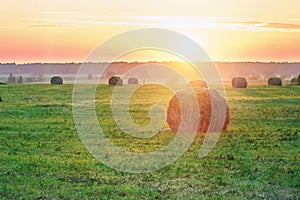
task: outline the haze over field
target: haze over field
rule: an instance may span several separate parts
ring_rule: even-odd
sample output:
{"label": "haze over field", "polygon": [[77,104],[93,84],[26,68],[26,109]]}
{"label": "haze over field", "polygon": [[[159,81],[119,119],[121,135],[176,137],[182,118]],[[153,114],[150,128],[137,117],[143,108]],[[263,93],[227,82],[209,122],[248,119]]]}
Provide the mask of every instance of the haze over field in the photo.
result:
{"label": "haze over field", "polygon": [[[167,81],[174,81],[182,76],[188,79],[197,79],[197,74],[189,64],[180,62],[146,62],[148,63],[134,62],[130,63],[124,62],[118,62],[108,65],[108,63],[92,63],[84,64],[85,68],[84,72],[82,72],[82,78],[87,78],[88,74],[92,74],[94,78],[102,76],[101,77],[106,79],[114,75],[125,77],[135,76],[144,79],[151,79],[155,78],[160,79],[164,79]],[[218,62],[214,64],[218,69],[222,78],[226,81],[236,76],[243,76],[254,81],[264,81],[271,77],[281,77],[284,81],[289,82],[294,77],[298,76],[300,68],[300,63],[255,63],[251,62],[237,63],[230,63]],[[54,64],[45,64],[37,63],[35,64],[24,64],[20,65],[12,64],[0,64],[0,81],[5,82],[10,73],[17,76],[22,76],[29,77],[41,75],[46,76],[60,75],[65,78],[74,79],[78,71],[82,64],[78,63]],[[136,73],[130,71],[134,70],[134,68],[145,66]],[[175,70],[179,73],[175,74],[171,69]],[[205,63],[198,63],[201,65],[205,66]],[[104,70],[107,65],[109,66],[107,70]]]}

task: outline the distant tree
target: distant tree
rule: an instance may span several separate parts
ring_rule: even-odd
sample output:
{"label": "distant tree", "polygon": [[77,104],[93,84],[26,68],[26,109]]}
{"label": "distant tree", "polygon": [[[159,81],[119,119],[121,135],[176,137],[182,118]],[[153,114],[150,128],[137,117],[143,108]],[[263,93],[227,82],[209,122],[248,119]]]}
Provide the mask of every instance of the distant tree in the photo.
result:
{"label": "distant tree", "polygon": [[22,84],[23,83],[23,79],[21,75],[18,79],[17,83]]}
{"label": "distant tree", "polygon": [[16,79],[14,75],[11,73],[10,74],[8,78],[8,81],[6,82],[11,83],[16,83]]}
{"label": "distant tree", "polygon": [[298,84],[300,84],[300,75],[299,73],[298,77],[297,81],[298,79]]}

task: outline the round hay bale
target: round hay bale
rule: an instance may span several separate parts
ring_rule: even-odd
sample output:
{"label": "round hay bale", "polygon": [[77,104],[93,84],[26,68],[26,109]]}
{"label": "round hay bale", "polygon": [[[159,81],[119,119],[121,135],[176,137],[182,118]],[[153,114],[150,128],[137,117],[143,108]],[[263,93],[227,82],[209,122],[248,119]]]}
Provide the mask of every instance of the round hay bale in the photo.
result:
{"label": "round hay bale", "polygon": [[282,80],[279,78],[270,78],[268,81],[268,85],[271,86],[282,86]]}
{"label": "round hay bale", "polygon": [[92,80],[93,79],[93,75],[92,74],[88,74],[87,78],[88,80]]}
{"label": "round hay bale", "polygon": [[24,77],[20,76],[17,81],[18,84],[22,84],[23,82],[23,78]]}
{"label": "round hay bale", "polygon": [[294,85],[298,85],[299,84],[297,78],[293,78],[292,80],[291,78],[291,84]]}
{"label": "round hay bale", "polygon": [[62,85],[63,83],[63,79],[59,76],[55,76],[51,78],[51,84],[54,85]]}
{"label": "round hay bale", "polygon": [[247,88],[247,82],[246,78],[242,77],[234,77],[232,80],[232,87],[235,88]]}
{"label": "round hay bale", "polygon": [[11,72],[8,78],[7,83],[12,84],[16,83],[16,78]]}
{"label": "round hay bale", "polygon": [[109,81],[109,85],[112,86],[122,86],[123,85],[123,81],[120,77],[114,76],[110,78]]}
{"label": "round hay bale", "polygon": [[189,82],[189,86],[193,88],[195,87],[204,88],[208,88],[207,83],[203,80],[193,80]]}
{"label": "round hay bale", "polygon": [[[199,110],[200,118],[197,130],[197,132],[208,132],[209,126],[211,124],[211,131],[224,131],[226,130],[230,120],[229,108],[224,97],[221,96],[216,90],[206,89],[196,87],[192,89],[188,88],[180,91],[175,94],[170,101],[167,111],[167,122],[172,131],[177,132],[180,127],[185,126],[192,127],[195,125],[190,123],[181,124],[182,116],[187,116],[184,110],[180,107],[180,102],[185,105],[191,104],[191,99],[195,98],[195,94],[196,96],[197,102]],[[225,120],[219,112],[226,107],[226,115]],[[212,113],[212,104],[214,107],[214,111],[218,111],[218,113]],[[213,130],[216,125],[222,128],[215,128],[218,130]],[[223,122],[218,120],[224,120]],[[192,119],[188,122],[193,121]],[[189,128],[186,129],[190,130]]]}
{"label": "round hay bale", "polygon": [[31,77],[29,77],[25,79],[25,82],[31,83],[29,82],[34,82],[34,79]]}
{"label": "round hay bale", "polygon": [[129,78],[128,80],[128,84],[131,85],[135,85],[139,84],[139,82],[137,78]]}

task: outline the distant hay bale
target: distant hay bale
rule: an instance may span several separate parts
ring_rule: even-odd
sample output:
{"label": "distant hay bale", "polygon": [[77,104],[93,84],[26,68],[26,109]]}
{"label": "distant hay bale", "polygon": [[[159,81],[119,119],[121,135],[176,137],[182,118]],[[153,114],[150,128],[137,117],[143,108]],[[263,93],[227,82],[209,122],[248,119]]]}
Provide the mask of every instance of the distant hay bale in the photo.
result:
{"label": "distant hay bale", "polygon": [[93,79],[93,75],[92,74],[88,74],[87,78],[88,80],[92,80]]}
{"label": "distant hay bale", "polygon": [[[177,132],[180,127],[186,130],[191,130],[195,125],[198,127],[196,132],[208,132],[209,127],[211,123],[210,131],[225,131],[230,121],[229,108],[224,97],[221,96],[216,90],[206,89],[196,87],[192,89],[187,88],[176,93],[172,98],[169,103],[167,111],[167,122],[172,131]],[[191,112],[195,109],[191,108],[194,106],[198,106],[199,110],[200,118],[198,125],[193,123],[194,119],[189,120],[181,123],[182,116],[188,116],[187,112]],[[222,117],[222,108],[226,108],[226,116],[223,115],[223,120]],[[198,105],[193,105],[193,99],[196,97]],[[187,110],[180,107],[180,101],[184,107],[188,106]],[[212,113],[212,106],[214,106],[214,113]],[[218,128],[213,128],[217,126]]]}
{"label": "distant hay bale", "polygon": [[8,78],[7,83],[12,84],[16,83],[16,78],[11,72]]}
{"label": "distant hay bale", "polygon": [[123,81],[120,77],[114,76],[110,78],[109,81],[109,85],[112,86],[122,86],[123,85]]}
{"label": "distant hay bale", "polygon": [[51,78],[51,84],[54,85],[62,85],[63,83],[63,79],[59,76],[55,76]]}
{"label": "distant hay bale", "polygon": [[131,85],[135,85],[139,84],[139,82],[137,78],[129,78],[128,80],[128,84]]}
{"label": "distant hay bale", "polygon": [[34,79],[31,77],[29,77],[25,79],[26,80],[24,81],[29,83],[34,82]]}
{"label": "distant hay bale", "polygon": [[189,82],[189,86],[193,88],[194,87],[204,88],[208,88],[207,83],[203,80],[193,80]]}
{"label": "distant hay bale", "polygon": [[270,78],[268,81],[268,85],[271,86],[282,86],[282,80],[279,78]]}
{"label": "distant hay bale", "polygon": [[247,88],[247,82],[246,78],[242,77],[234,77],[232,80],[232,87],[235,88]]}
{"label": "distant hay bale", "polygon": [[23,78],[24,77],[20,76],[17,81],[18,84],[22,84],[23,82]]}
{"label": "distant hay bale", "polygon": [[297,78],[293,78],[292,80],[291,78],[291,84],[294,85],[298,85],[299,84]]}

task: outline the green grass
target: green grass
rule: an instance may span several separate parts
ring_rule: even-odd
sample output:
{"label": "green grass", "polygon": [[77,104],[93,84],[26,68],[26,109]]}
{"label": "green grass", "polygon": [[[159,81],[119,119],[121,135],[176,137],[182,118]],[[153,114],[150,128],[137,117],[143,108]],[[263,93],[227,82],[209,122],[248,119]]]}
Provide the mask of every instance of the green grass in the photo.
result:
{"label": "green grass", "polygon": [[[171,165],[157,171],[145,174],[133,174],[117,171],[102,164],[87,152],[76,133],[72,116],[72,85],[55,86],[47,85],[0,85],[0,95],[3,99],[0,103],[0,198],[5,199],[160,199],[300,199],[300,87],[294,86],[275,87],[253,86],[247,89],[232,89],[228,86],[226,90],[226,95],[231,112],[231,121],[227,132],[222,134],[213,151],[204,159],[197,158],[203,139],[205,134],[198,134],[188,151],[179,159]],[[124,134],[116,125],[112,117],[109,105],[111,94],[113,88],[106,86],[98,86],[96,100],[96,109],[99,121],[107,136],[119,147],[129,151],[138,152],[150,152],[165,145],[172,140],[174,134],[163,132],[150,139],[136,139]],[[149,107],[154,103],[160,103],[166,105],[172,93],[158,86],[148,86],[137,91],[131,99],[131,115],[137,124],[146,125],[150,120],[147,114]]]}

